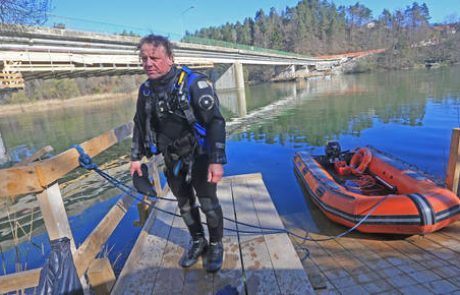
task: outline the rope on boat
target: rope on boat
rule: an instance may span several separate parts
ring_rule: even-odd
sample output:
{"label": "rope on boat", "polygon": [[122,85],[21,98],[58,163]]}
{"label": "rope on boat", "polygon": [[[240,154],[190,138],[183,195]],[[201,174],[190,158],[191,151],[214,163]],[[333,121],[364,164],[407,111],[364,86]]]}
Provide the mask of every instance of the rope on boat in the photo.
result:
{"label": "rope on boat", "polygon": [[[71,146],[79,152],[79,163],[82,168],[94,171],[127,195],[142,203],[163,213],[177,217],[181,217],[181,215],[163,209],[155,206],[156,200],[177,201],[176,199],[166,198],[155,195],[148,195],[152,200],[150,201],[144,200],[144,194],[139,193],[136,189],[127,185],[98,168],[97,164],[94,163],[89,155],[85,153],[84,149],[80,145],[76,144]],[[241,225],[256,229],[261,231],[251,230],[247,230],[228,228],[224,227],[225,230],[238,233],[249,234],[261,234],[265,235],[285,233],[303,241],[308,241],[319,242],[333,240],[340,238],[352,232],[364,222],[388,197],[388,195],[381,199],[369,209],[368,213],[352,227],[346,231],[334,236],[329,236],[331,237],[317,239],[309,237],[307,232],[305,236],[299,235],[284,228],[274,228],[255,225],[250,224],[232,219],[224,216],[224,219],[237,225]],[[207,224],[205,221],[203,224]]]}

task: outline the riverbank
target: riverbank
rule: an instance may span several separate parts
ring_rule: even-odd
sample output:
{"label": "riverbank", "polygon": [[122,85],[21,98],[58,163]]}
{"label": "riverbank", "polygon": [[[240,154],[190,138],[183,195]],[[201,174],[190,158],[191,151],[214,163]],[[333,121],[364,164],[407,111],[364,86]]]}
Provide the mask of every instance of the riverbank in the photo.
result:
{"label": "riverbank", "polygon": [[15,104],[10,104],[0,105],[0,116],[17,115],[17,114],[41,111],[45,111],[76,106],[81,106],[91,104],[96,104],[105,103],[113,100],[114,99],[119,99],[129,97],[136,98],[137,91],[134,91],[130,93],[110,93],[94,95],[90,95],[82,96],[66,99],[54,99],[39,101],[25,103]]}

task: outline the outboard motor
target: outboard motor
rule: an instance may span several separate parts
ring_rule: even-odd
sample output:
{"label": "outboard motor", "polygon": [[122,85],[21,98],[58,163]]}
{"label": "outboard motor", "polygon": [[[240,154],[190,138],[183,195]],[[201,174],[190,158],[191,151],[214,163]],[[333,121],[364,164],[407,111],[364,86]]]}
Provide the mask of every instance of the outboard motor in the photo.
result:
{"label": "outboard motor", "polygon": [[333,164],[337,161],[340,160],[341,154],[341,149],[340,144],[336,141],[331,141],[329,142],[328,142],[325,148],[325,153],[327,162],[331,164]]}

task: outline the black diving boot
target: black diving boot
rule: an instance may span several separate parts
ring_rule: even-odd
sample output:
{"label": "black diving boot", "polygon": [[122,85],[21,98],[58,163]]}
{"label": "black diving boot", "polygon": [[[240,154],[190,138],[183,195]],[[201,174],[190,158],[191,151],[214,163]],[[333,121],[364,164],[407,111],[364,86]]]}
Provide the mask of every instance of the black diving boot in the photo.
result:
{"label": "black diving boot", "polygon": [[195,238],[191,241],[191,245],[189,249],[185,250],[179,262],[180,265],[185,268],[185,267],[189,267],[193,265],[197,262],[199,257],[204,254],[205,254],[208,247],[208,243],[206,239],[204,237],[200,236],[196,238]]}
{"label": "black diving boot", "polygon": [[208,249],[207,253],[207,257],[206,270],[211,273],[219,271],[221,269],[223,261],[223,255],[224,251],[222,242],[221,241],[219,242],[211,242]]}

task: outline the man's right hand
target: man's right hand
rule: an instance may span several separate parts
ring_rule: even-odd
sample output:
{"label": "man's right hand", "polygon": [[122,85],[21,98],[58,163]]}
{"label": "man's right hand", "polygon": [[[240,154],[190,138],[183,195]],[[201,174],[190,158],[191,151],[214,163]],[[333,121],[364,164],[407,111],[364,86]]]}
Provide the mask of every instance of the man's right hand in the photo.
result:
{"label": "man's right hand", "polygon": [[130,170],[130,175],[133,176],[136,171],[138,175],[138,176],[142,176],[141,161],[131,161]]}

